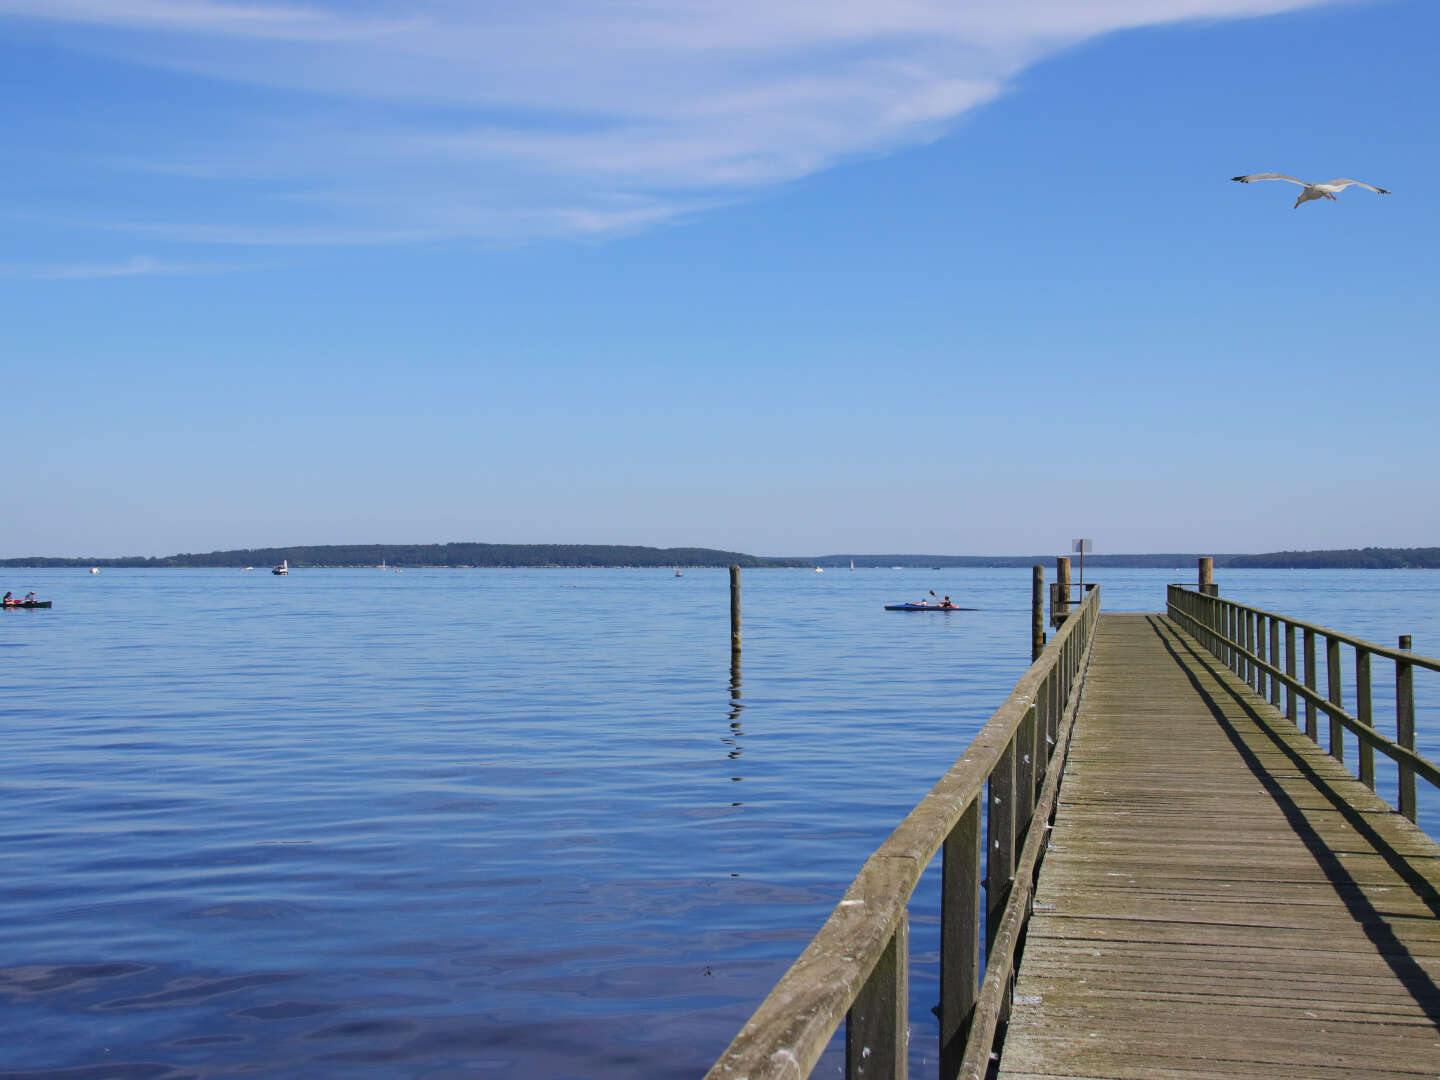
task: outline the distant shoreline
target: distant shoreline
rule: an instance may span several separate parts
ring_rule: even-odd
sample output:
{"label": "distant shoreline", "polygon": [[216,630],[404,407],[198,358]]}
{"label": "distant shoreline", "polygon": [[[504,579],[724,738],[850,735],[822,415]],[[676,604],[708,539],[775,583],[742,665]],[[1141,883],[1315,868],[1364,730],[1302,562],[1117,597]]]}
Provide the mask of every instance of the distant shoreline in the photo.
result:
{"label": "distant shoreline", "polygon": [[[514,545],[457,543],[429,545],[325,545],[233,550],[159,557],[138,556],[77,558],[32,556],[0,559],[0,568],[267,568],[286,560],[291,569],[384,567],[429,568],[696,568],[738,566],[746,568],[873,568],[1017,568],[1052,564],[1056,555],[999,556],[884,554],[861,553],[802,557],[766,557],[706,548],[659,548],[619,545]],[[1215,569],[1440,569],[1440,548],[1373,548],[1213,555]],[[1084,561],[1091,568],[1192,568],[1203,553],[1161,553],[1157,554],[1089,554]]]}

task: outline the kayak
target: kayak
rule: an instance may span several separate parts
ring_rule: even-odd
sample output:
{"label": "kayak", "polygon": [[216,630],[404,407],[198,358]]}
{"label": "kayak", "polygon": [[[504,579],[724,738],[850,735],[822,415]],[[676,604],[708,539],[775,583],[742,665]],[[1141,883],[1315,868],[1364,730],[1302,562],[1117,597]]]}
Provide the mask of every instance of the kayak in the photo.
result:
{"label": "kayak", "polygon": [[892,605],[885,605],[885,610],[890,611],[973,611],[979,609],[961,607],[956,605],[934,605],[919,603],[903,603]]}
{"label": "kayak", "polygon": [[52,601],[16,601],[3,604],[5,609],[16,608],[52,608]]}

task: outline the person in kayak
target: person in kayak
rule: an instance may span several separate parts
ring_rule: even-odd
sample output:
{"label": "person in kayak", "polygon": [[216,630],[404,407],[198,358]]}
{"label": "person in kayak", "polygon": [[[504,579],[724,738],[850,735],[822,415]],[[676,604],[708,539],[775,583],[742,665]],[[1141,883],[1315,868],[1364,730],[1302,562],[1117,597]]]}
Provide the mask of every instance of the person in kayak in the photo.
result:
{"label": "person in kayak", "polygon": [[32,603],[36,601],[36,594],[32,591],[26,594],[24,601],[26,603]]}
{"label": "person in kayak", "polygon": [[941,607],[948,608],[952,608],[955,606],[948,595],[946,595],[940,605]]}
{"label": "person in kayak", "polygon": [[7,591],[4,595],[3,600],[3,604],[8,606],[14,603],[12,591]]}

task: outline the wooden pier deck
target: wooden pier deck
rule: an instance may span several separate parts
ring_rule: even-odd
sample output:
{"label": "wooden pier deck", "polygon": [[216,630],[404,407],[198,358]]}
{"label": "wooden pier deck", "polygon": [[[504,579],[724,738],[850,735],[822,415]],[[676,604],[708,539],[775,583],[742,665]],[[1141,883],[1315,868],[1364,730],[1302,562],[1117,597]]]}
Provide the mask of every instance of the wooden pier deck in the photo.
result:
{"label": "wooden pier deck", "polygon": [[1101,615],[1071,744],[1050,846],[1040,872],[998,1070],[1008,1080],[1273,1078],[1440,1077],[1440,849],[1162,615]]}

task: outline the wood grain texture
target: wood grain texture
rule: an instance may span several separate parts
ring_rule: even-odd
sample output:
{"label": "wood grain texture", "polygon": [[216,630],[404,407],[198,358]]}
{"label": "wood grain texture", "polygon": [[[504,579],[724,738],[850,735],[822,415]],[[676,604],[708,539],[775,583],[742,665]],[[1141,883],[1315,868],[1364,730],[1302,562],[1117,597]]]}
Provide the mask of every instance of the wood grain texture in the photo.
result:
{"label": "wood grain texture", "polygon": [[1440,1077],[1440,848],[1303,735],[1283,714],[1160,615],[1102,615],[1073,738],[1051,845],[1041,871],[998,1073],[1009,1080],[1278,1077]]}

